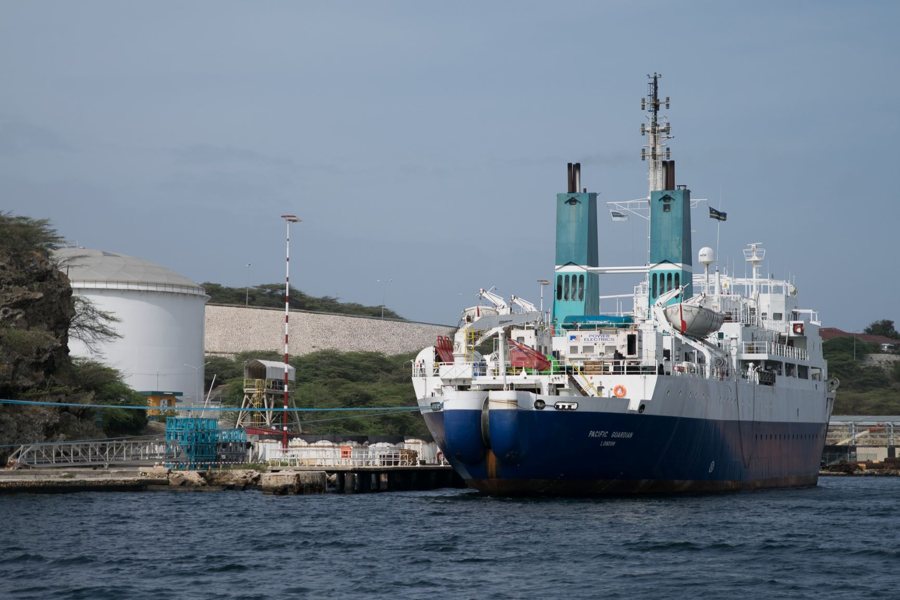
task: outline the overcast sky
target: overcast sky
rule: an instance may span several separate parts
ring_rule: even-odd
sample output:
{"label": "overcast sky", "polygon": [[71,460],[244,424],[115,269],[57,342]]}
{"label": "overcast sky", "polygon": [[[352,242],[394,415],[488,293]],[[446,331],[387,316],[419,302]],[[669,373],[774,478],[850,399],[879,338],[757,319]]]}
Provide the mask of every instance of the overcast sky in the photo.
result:
{"label": "overcast sky", "polygon": [[[671,97],[672,146],[679,181],[729,214],[721,228],[720,263],[744,275],[741,247],[761,241],[768,250],[766,271],[796,280],[803,305],[818,309],[825,325],[858,330],[877,318],[900,319],[898,159],[900,94],[898,79],[900,2],[640,2],[301,2],[1,1],[0,9],[0,210],[50,220],[62,235],[79,245],[137,256],[164,265],[193,279],[237,286],[283,281],[284,227],[280,214],[293,211],[304,220],[293,229],[292,283],[306,292],[375,305],[384,301],[406,318],[452,324],[481,286],[538,300],[537,279],[553,275],[555,194],[566,189],[566,161],[582,161],[583,183],[607,202],[646,195],[639,106],[649,72],[663,72],[662,93]],[[647,229],[639,220],[613,224],[603,203],[600,218],[601,265],[645,263]],[[716,230],[704,207],[694,213],[694,247],[715,246]],[[602,293],[631,292],[632,277],[601,279]]]}

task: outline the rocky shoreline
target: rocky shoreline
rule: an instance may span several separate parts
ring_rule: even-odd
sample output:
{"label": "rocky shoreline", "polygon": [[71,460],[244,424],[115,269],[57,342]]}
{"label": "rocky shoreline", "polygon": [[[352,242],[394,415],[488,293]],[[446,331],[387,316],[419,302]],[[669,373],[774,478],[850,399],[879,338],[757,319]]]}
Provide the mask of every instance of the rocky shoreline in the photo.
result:
{"label": "rocky shoreline", "polygon": [[882,462],[874,462],[870,461],[860,462],[844,462],[832,465],[828,465],[821,468],[820,472],[820,476],[900,476],[900,460],[896,459],[888,459]]}

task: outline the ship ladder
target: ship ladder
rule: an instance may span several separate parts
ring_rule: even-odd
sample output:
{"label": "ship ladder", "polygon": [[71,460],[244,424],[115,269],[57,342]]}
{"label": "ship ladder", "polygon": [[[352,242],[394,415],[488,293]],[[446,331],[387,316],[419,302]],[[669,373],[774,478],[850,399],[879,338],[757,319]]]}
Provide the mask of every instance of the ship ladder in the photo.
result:
{"label": "ship ladder", "polygon": [[466,359],[469,363],[474,361],[475,343],[478,338],[478,332],[470,329],[466,333]]}
{"label": "ship ladder", "polygon": [[595,387],[591,383],[580,371],[574,371],[571,376],[571,378],[576,387],[584,396],[590,396],[597,397],[599,394]]}

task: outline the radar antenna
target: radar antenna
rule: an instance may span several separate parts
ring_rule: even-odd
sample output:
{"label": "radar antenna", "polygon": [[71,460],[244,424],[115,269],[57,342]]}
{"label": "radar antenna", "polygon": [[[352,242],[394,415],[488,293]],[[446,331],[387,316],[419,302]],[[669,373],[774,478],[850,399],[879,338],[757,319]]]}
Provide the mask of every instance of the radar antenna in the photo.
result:
{"label": "radar antenna", "polygon": [[660,99],[658,92],[658,86],[661,74],[648,75],[649,80],[647,96],[641,99],[641,110],[648,113],[649,128],[647,124],[641,123],[641,136],[648,136],[647,144],[641,149],[641,160],[648,160],[648,178],[650,191],[666,189],[666,176],[662,161],[670,160],[671,155],[666,143],[671,137],[671,126],[667,117],[658,115],[662,105],[668,110],[670,103],[670,98]]}

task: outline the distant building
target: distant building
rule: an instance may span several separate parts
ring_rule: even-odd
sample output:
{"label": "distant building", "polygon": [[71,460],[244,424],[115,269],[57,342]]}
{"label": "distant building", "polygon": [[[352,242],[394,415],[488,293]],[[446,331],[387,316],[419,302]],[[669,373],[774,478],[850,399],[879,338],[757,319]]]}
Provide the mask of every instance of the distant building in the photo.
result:
{"label": "distant building", "polygon": [[895,350],[900,342],[900,341],[885,336],[860,333],[847,332],[838,328],[824,327],[819,330],[823,341],[827,341],[831,339],[840,338],[855,338],[860,341],[880,345],[883,350],[885,345],[892,346],[891,350]]}

